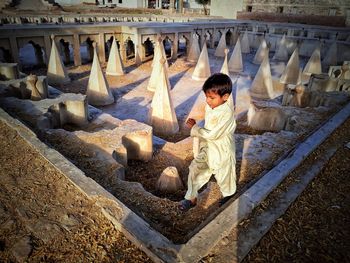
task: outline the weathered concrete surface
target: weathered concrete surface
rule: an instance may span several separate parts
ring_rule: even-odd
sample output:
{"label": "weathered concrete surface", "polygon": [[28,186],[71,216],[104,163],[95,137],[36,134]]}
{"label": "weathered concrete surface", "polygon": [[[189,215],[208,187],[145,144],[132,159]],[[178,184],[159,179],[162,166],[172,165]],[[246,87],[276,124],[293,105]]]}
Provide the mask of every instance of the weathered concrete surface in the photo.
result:
{"label": "weathered concrete surface", "polygon": [[254,129],[258,130],[271,131],[279,131],[285,128],[285,127],[287,123],[287,118],[288,116],[284,113],[282,108],[274,107],[262,108],[258,108],[253,104],[251,104],[248,111],[247,115],[247,119],[248,125]]}
{"label": "weathered concrete surface", "polygon": [[198,38],[196,34],[193,34],[192,36],[192,40],[190,48],[188,53],[187,60],[187,61],[195,63],[197,63],[198,60],[201,52],[200,49]]}
{"label": "weathered concrete surface", "polygon": [[39,130],[60,127],[66,124],[72,124],[80,126],[85,126],[88,122],[88,117],[86,95],[65,93],[67,94],[62,94],[56,98],[37,101],[24,100],[12,97],[0,98],[0,105],[9,112],[13,112],[17,116],[35,130]]}
{"label": "weathered concrete surface", "polygon": [[58,85],[65,84],[69,82],[70,82],[67,71],[63,63],[60,55],[57,48],[54,38],[53,34],[51,37],[52,41],[52,43],[49,61],[48,66],[47,74],[48,82],[51,85]]}
{"label": "weathered concrete surface", "polygon": [[232,72],[236,72],[238,73],[243,71],[244,70],[242,57],[241,46],[241,42],[239,38],[238,38],[235,46],[228,63],[229,71]]}
{"label": "weathered concrete surface", "polygon": [[195,68],[192,75],[192,79],[200,81],[205,80],[211,75],[211,71],[209,61],[208,53],[207,49],[207,45],[204,41],[204,43],[200,56],[198,60]]}
{"label": "weathered concrete surface", "polygon": [[0,79],[6,80],[17,79],[19,78],[19,74],[18,65],[17,63],[0,63]]}
{"label": "weathered concrete surface", "polygon": [[111,49],[106,69],[106,74],[108,75],[117,76],[124,75],[124,71],[123,66],[120,55],[119,51],[115,38],[113,38]]}
{"label": "weathered concrete surface", "polygon": [[89,78],[88,85],[86,93],[88,100],[89,104],[96,106],[102,106],[111,104],[115,102],[114,96],[110,90],[108,83],[105,77],[100,64],[97,54],[96,43],[94,43],[94,52],[93,61]]}
{"label": "weathered concrete surface", "polygon": [[[163,57],[158,63],[160,63],[160,72],[158,72],[158,79],[153,97],[149,114],[151,123],[155,133],[161,135],[165,136],[174,134],[179,131],[179,127],[171,95],[170,91],[171,89],[167,69],[165,65],[166,61]],[[157,69],[155,66],[153,70]]]}
{"label": "weathered concrete surface", "polygon": [[172,193],[182,189],[183,188],[183,184],[176,168],[172,166],[165,169],[164,169],[157,182],[156,188],[161,191],[164,192]]}

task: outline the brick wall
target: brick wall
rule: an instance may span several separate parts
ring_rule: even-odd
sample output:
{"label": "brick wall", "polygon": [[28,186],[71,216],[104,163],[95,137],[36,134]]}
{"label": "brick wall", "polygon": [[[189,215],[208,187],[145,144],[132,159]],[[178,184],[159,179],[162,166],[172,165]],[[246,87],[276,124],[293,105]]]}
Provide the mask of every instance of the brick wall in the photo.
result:
{"label": "brick wall", "polygon": [[346,19],[344,16],[332,16],[310,15],[286,14],[282,14],[263,12],[237,12],[237,19],[248,20],[266,21],[271,22],[281,22],[298,23],[303,24],[322,25],[329,26],[344,27]]}

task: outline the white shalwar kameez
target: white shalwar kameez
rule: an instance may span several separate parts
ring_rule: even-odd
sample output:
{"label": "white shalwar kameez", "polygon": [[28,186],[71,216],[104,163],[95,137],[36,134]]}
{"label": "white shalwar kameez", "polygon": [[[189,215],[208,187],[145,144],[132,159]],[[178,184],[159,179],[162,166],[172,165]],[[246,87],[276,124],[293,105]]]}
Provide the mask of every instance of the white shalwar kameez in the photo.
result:
{"label": "white shalwar kameez", "polygon": [[228,102],[226,102],[212,109],[207,105],[205,109],[205,124],[203,128],[199,127],[196,123],[191,130],[191,137],[198,137],[200,140],[200,146],[199,153],[192,162],[189,168],[188,183],[188,189],[184,199],[190,200],[196,198],[201,187],[208,182],[212,174],[214,174],[223,196],[224,197],[232,195],[236,192],[236,175],[235,166],[236,162],[235,155],[235,146],[234,133],[236,126],[233,109]]}

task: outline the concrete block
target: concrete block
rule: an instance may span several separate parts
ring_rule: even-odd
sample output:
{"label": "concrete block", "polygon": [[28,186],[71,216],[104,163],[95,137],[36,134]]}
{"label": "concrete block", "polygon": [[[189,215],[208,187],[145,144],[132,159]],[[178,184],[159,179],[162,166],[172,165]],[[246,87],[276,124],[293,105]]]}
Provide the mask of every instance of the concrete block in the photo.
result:
{"label": "concrete block", "polygon": [[0,63],[0,79],[7,80],[17,79],[19,78],[19,74],[18,65],[17,63]]}

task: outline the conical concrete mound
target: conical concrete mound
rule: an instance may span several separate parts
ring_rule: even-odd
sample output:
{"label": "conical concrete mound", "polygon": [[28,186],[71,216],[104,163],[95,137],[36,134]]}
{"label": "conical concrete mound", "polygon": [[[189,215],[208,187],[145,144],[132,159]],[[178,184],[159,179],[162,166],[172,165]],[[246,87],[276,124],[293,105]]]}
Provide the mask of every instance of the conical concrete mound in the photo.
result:
{"label": "conical concrete mound", "polygon": [[283,61],[287,61],[288,59],[288,51],[286,47],[286,38],[285,33],[279,43],[278,49],[276,51],[273,57],[273,60]]}
{"label": "conical concrete mound", "polygon": [[241,43],[239,38],[238,38],[232,54],[228,63],[228,67],[230,72],[236,72],[238,73],[243,71],[243,64],[241,48]]}
{"label": "conical concrete mound", "polygon": [[292,84],[294,85],[298,84],[299,72],[300,72],[299,57],[299,53],[298,46],[294,51],[289,60],[285,69],[280,78],[280,82],[284,84]]}
{"label": "conical concrete mound", "polygon": [[[156,43],[157,49],[157,54],[155,54],[155,59],[154,57],[153,62],[154,62],[150,78],[147,86],[147,90],[154,92],[156,89],[156,88],[158,85],[159,80],[161,77],[159,74],[159,73],[161,69],[162,65],[160,62],[163,58],[165,60],[164,67],[165,65],[167,71],[168,67],[168,64],[166,60],[165,54],[165,50],[163,54],[162,47],[164,51],[164,49],[161,38],[158,38],[157,45]],[[170,86],[169,78],[167,78],[168,84]]]}
{"label": "conical concrete mound", "polygon": [[153,128],[155,134],[165,135],[169,135],[174,134],[179,131],[179,127],[175,112],[172,101],[170,91],[171,88],[169,84],[167,72],[165,65],[165,59],[160,59],[159,64],[161,65],[159,73],[159,79],[158,84],[155,91],[151,105],[150,117],[150,121]]}
{"label": "conical concrete mound", "polygon": [[114,37],[112,44],[107,65],[106,72],[107,75],[117,76],[124,75],[124,71],[120,55],[119,50],[115,39]]}
{"label": "conical concrete mound", "polygon": [[271,75],[271,71],[269,61],[269,57],[266,55],[260,66],[258,71],[254,79],[250,88],[250,93],[252,97],[260,98],[265,99],[269,99],[274,98],[275,94],[273,87],[273,84]]}
{"label": "conical concrete mound", "polygon": [[225,52],[225,58],[222,66],[220,72],[221,73],[225,74],[229,76],[229,71],[227,57],[229,51],[226,47]]}
{"label": "conical concrete mound", "polygon": [[192,38],[192,42],[190,48],[187,58],[187,61],[192,62],[194,63],[198,61],[200,54],[200,48],[198,38],[196,34],[193,34]]}
{"label": "conical concrete mound", "polygon": [[322,62],[322,64],[326,67],[332,66],[333,65],[337,65],[337,42],[333,42],[333,43],[329,49],[328,50]]}
{"label": "conical concrete mound", "polygon": [[215,51],[214,56],[219,57],[223,57],[225,56],[226,42],[226,32],[224,31],[220,39],[217,47]]}
{"label": "conical concrete mound", "polygon": [[302,76],[303,82],[308,82],[309,78],[310,78],[311,74],[321,74],[322,72],[321,60],[320,49],[318,46],[313,52],[310,58],[304,68]]}
{"label": "conical concrete mound", "polygon": [[206,80],[211,74],[209,60],[207,48],[206,43],[205,41],[199,58],[196,66],[194,70],[192,75],[192,79],[201,81],[202,80]]}
{"label": "conical concrete mound", "polygon": [[241,43],[241,52],[244,53],[248,53],[246,54],[250,53],[250,45],[247,31],[246,30],[242,38]]}
{"label": "conical concrete mound", "polygon": [[162,38],[160,36],[157,38],[156,45],[154,51],[154,56],[152,62],[152,66],[153,68],[154,64],[159,62],[161,58],[164,58],[166,60],[165,65],[168,69],[169,66],[166,57],[166,55],[164,47]]}
{"label": "conical concrete mound", "polygon": [[86,94],[88,99],[89,104],[96,106],[102,106],[111,104],[115,102],[113,95],[110,90],[108,84],[104,75],[102,71],[100,63],[97,55],[96,44],[97,43],[93,43],[94,48],[94,52],[93,61]]}
{"label": "conical concrete mound", "polygon": [[49,85],[58,85],[65,84],[71,81],[64,66],[58,51],[56,44],[54,40],[54,36],[52,34],[51,38],[52,40],[52,44],[51,51],[49,61],[47,74],[48,82]]}
{"label": "conical concrete mound", "polygon": [[266,42],[265,38],[263,38],[257,51],[253,60],[253,63],[256,64],[261,64],[261,63],[267,54],[268,57],[269,50],[268,46]]}

